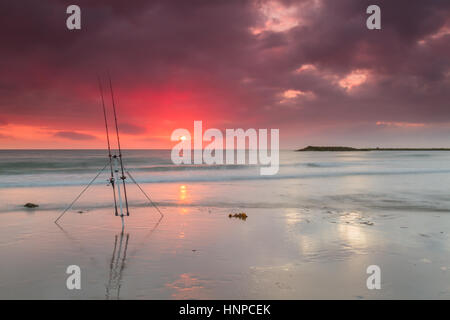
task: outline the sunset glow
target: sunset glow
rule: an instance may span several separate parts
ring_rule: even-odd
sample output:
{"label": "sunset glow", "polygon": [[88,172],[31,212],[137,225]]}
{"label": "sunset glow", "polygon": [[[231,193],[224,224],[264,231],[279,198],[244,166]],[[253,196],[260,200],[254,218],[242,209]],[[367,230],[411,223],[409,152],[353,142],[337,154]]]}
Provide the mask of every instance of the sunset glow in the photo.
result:
{"label": "sunset glow", "polygon": [[[125,148],[171,148],[176,143],[170,140],[171,132],[178,128],[191,129],[194,120],[203,120],[206,128],[279,128],[281,148],[295,148],[308,143],[357,145],[361,136],[377,144],[387,143],[386,128],[392,134],[403,125],[373,125],[381,114],[385,123],[423,123],[422,133],[437,145],[450,146],[448,139],[450,118],[448,110],[450,80],[448,45],[450,20],[438,3],[425,9],[419,4],[412,15],[404,15],[400,6],[390,6],[391,14],[383,17],[383,32],[370,32],[364,27],[364,9],[347,10],[353,3],[343,7],[326,0],[310,0],[299,2],[265,1],[209,2],[201,8],[187,5],[181,18],[173,12],[174,7],[165,3],[142,2],[128,6],[126,14],[120,14],[123,4],[117,0],[104,3],[83,3],[85,28],[79,32],[69,32],[60,27],[61,18],[54,15],[37,15],[36,3],[31,2],[23,8],[0,8],[9,14],[4,22],[23,26],[12,36],[8,28],[1,29],[4,50],[0,53],[2,64],[0,107],[0,148],[106,148],[106,142],[97,76],[109,69],[114,87],[120,130]],[[404,28],[412,16],[415,21],[434,21],[429,25],[418,24],[415,28]],[[112,118],[110,93],[105,95],[109,120]],[[64,4],[58,2],[51,5],[55,12],[65,12]],[[402,135],[404,145],[414,144],[416,139]],[[27,21],[27,16],[33,16],[33,25]]]}

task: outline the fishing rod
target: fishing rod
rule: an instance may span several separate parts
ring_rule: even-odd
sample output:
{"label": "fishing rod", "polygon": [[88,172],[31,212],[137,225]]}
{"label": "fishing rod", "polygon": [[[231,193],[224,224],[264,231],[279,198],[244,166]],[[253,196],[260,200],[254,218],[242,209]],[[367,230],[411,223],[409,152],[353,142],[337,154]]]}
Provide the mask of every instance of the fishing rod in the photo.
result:
{"label": "fishing rod", "polygon": [[101,98],[103,110],[104,118],[106,133],[108,149],[109,162],[110,166],[110,177],[109,181],[112,187],[113,191],[114,202],[115,210],[115,216],[118,216],[118,212],[116,196],[115,183],[114,175],[113,170],[112,156],[111,151],[109,134],[107,118],[105,105],[104,100],[103,91],[101,83],[100,78],[98,78],[100,94],[101,94]]}
{"label": "fishing rod", "polygon": [[[125,180],[126,178],[123,165],[121,148],[120,143],[119,133],[118,126],[116,110],[114,97],[112,83],[111,79],[109,74],[108,73],[112,103],[116,130],[117,140],[119,155],[118,154],[121,170],[121,174],[122,174],[120,178],[122,181],[124,194],[126,209],[126,215],[129,216],[128,200],[127,199],[126,184]],[[120,192],[120,187],[119,189],[119,194]]]}
{"label": "fishing rod", "polygon": [[[78,200],[108,166],[110,169],[110,177],[108,180],[111,185],[113,190],[114,200],[115,216],[120,216],[122,223],[122,233],[124,229],[124,216],[129,216],[129,209],[126,186],[126,180],[125,172],[127,173],[133,183],[136,184],[139,189],[159,213],[162,219],[164,215],[158,207],[132,176],[129,171],[126,171],[123,164],[122,155],[118,125],[116,108],[111,78],[109,74],[108,75],[109,85],[110,89],[115,126],[117,141],[118,155],[112,152],[107,116],[106,107],[103,90],[100,77],[98,79],[100,93],[104,119],[108,150],[109,161],[98,173],[84,188],[70,204],[57,218],[54,222],[58,225],[58,221],[63,217],[65,213],[69,211]],[[126,213],[124,215],[124,210],[122,196],[122,187],[124,197]],[[122,179],[122,183],[118,181]]]}

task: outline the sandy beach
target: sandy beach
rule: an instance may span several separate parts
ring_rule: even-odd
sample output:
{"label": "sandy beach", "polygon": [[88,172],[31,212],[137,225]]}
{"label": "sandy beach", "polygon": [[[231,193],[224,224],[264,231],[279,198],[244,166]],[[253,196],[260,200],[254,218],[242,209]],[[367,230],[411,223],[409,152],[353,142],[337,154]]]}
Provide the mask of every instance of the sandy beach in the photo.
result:
{"label": "sandy beach", "polygon": [[[46,170],[40,166],[38,156],[26,175],[3,170],[0,197],[0,257],[2,264],[0,275],[0,299],[7,299],[328,299],[450,299],[449,199],[444,187],[450,178],[449,155],[445,153],[329,153],[325,154],[282,152],[280,176],[269,183],[255,174],[255,168],[196,168],[172,171],[168,167],[162,171],[170,182],[159,182],[161,169],[147,168],[148,158],[164,158],[155,151],[129,151],[130,166],[143,187],[160,207],[164,215],[162,219],[133,184],[129,188],[131,217],[126,218],[126,230],[121,234],[120,218],[113,216],[110,189],[106,184],[107,175],[102,177],[61,220],[59,227],[52,222],[79,191],[97,166],[95,153],[81,160],[88,174],[81,178],[66,168]],[[71,291],[66,288],[66,267],[77,264],[82,270],[82,289]],[[368,265],[380,265],[382,275],[381,290],[367,290]],[[248,216],[246,221],[227,217],[231,213],[245,212]],[[39,208],[30,209],[22,207],[25,202],[39,203]],[[55,164],[62,155],[56,152],[52,158]],[[8,181],[16,181],[15,187],[6,185]],[[40,180],[39,185],[28,185]],[[7,167],[3,156],[3,169]]]}

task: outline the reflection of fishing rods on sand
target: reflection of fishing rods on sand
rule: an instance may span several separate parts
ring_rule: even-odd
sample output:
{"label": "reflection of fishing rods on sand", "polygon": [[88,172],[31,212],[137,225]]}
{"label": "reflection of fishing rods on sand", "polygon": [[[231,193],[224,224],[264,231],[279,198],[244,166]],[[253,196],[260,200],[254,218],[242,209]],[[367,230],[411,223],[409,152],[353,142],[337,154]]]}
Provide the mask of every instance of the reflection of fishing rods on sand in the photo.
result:
{"label": "reflection of fishing rods on sand", "polygon": [[[115,298],[120,299],[120,291],[122,284],[123,271],[128,263],[129,265],[129,260],[127,260],[127,252],[129,241],[130,235],[126,234],[125,242],[123,245],[124,239],[124,234],[125,233],[121,232],[119,237],[115,234],[115,239],[113,253],[111,259],[110,266],[110,270],[108,283],[106,286],[106,299],[111,299],[111,291],[117,290]],[[134,256],[138,251],[146,242],[157,228],[159,225],[163,217],[161,216],[154,226],[144,238],[142,242],[131,252],[131,256]],[[118,243],[118,237],[119,239],[119,246]]]}
{"label": "reflection of fishing rods on sand", "polygon": [[81,244],[78,243],[78,239],[77,239],[74,237],[61,226],[58,224],[56,224],[59,229],[61,230],[65,237],[71,241],[72,242],[76,243],[78,248],[79,248],[79,251],[83,253],[87,253],[86,252]]}
{"label": "reflection of fishing rods on sand", "polygon": [[[109,274],[108,283],[106,286],[106,299],[112,299],[111,293],[116,290],[115,298],[120,299],[120,292],[123,282],[122,280],[124,268],[132,262],[126,257],[130,256],[134,256],[141,248],[151,236],[158,227],[164,217],[162,215],[149,232],[145,235],[143,240],[136,247],[131,253],[131,255],[127,255],[130,236],[130,234],[123,235],[125,234],[123,232],[115,235],[114,247],[113,252],[109,266]],[[80,251],[86,254],[87,252],[83,246],[78,243],[78,239],[73,236],[61,226],[57,224],[58,228],[61,230],[65,237],[71,241],[76,242]]]}
{"label": "reflection of fishing rods on sand", "polygon": [[102,85],[99,77],[99,86],[105,125],[108,150],[108,155],[109,161],[85,187],[80,193],[64,211],[60,215],[55,221],[56,225],[66,212],[72,208],[75,203],[94,182],[106,168],[109,164],[110,172],[110,177],[108,181],[112,188],[114,204],[114,214],[121,217],[122,227],[122,233],[124,229],[124,217],[130,215],[127,193],[125,172],[132,181],[156,209],[162,218],[164,215],[146,192],[142,188],[134,178],[129,171],[124,168],[118,128],[117,116],[113,90],[111,79],[108,74],[109,86],[111,97],[117,143],[117,148],[118,154],[112,154],[106,110]]}
{"label": "reflection of fishing rods on sand", "polygon": [[[122,278],[125,267],[130,262],[127,258],[127,252],[129,240],[129,234],[126,235],[125,247],[122,252],[122,243],[125,235],[121,232],[119,240],[119,247],[117,244],[118,235],[115,235],[115,240],[113,254],[111,259],[110,268],[110,272],[108,284],[106,287],[106,299],[111,299],[111,290],[117,290],[116,298],[119,299],[120,297],[120,291],[122,284]],[[141,243],[137,245],[135,249],[131,252],[131,256],[134,256],[141,248],[151,236],[156,229],[157,229],[163,218],[162,215],[152,228],[144,238]]]}
{"label": "reflection of fishing rods on sand", "polygon": [[162,215],[157,222],[156,222],[154,226],[148,233],[144,238],[141,243],[137,245],[135,249],[132,253],[133,256],[146,242],[146,240],[148,240],[156,229],[157,229],[163,218]]}
{"label": "reflection of fishing rods on sand", "polygon": [[[129,234],[126,235],[124,244],[124,234],[122,231],[119,238],[117,234],[115,237],[114,248],[110,264],[110,270],[108,283],[106,286],[106,299],[111,299],[111,291],[116,291],[116,298],[119,299],[120,297],[120,291],[122,283],[123,270],[124,270],[126,264],[128,244],[129,240]],[[118,242],[118,237],[119,239],[119,245]]]}

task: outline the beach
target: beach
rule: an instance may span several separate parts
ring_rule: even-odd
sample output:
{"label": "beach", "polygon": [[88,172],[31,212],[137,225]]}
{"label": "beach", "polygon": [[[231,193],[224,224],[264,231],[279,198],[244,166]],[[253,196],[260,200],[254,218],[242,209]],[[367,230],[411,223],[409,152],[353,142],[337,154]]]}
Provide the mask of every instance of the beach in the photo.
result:
{"label": "beach", "polygon": [[[0,259],[0,299],[446,299],[450,298],[450,198],[446,187],[450,181],[450,153],[445,151],[309,152],[280,151],[280,172],[274,176],[260,176],[258,166],[233,165],[223,166],[192,165],[175,167],[170,161],[170,150],[124,150],[124,164],[164,214],[162,218],[133,183],[128,181],[130,216],[125,218],[125,229],[122,235],[120,218],[114,216],[111,187],[106,186],[108,175],[107,169],[56,225],[52,223],[107,161],[105,150],[1,150],[0,155]],[[66,269],[70,264],[81,267],[81,290],[68,290]],[[381,270],[381,290],[368,290],[366,268],[377,264]],[[248,219],[229,218],[229,214],[246,212]],[[22,207],[27,201],[40,206],[33,209]]]}

